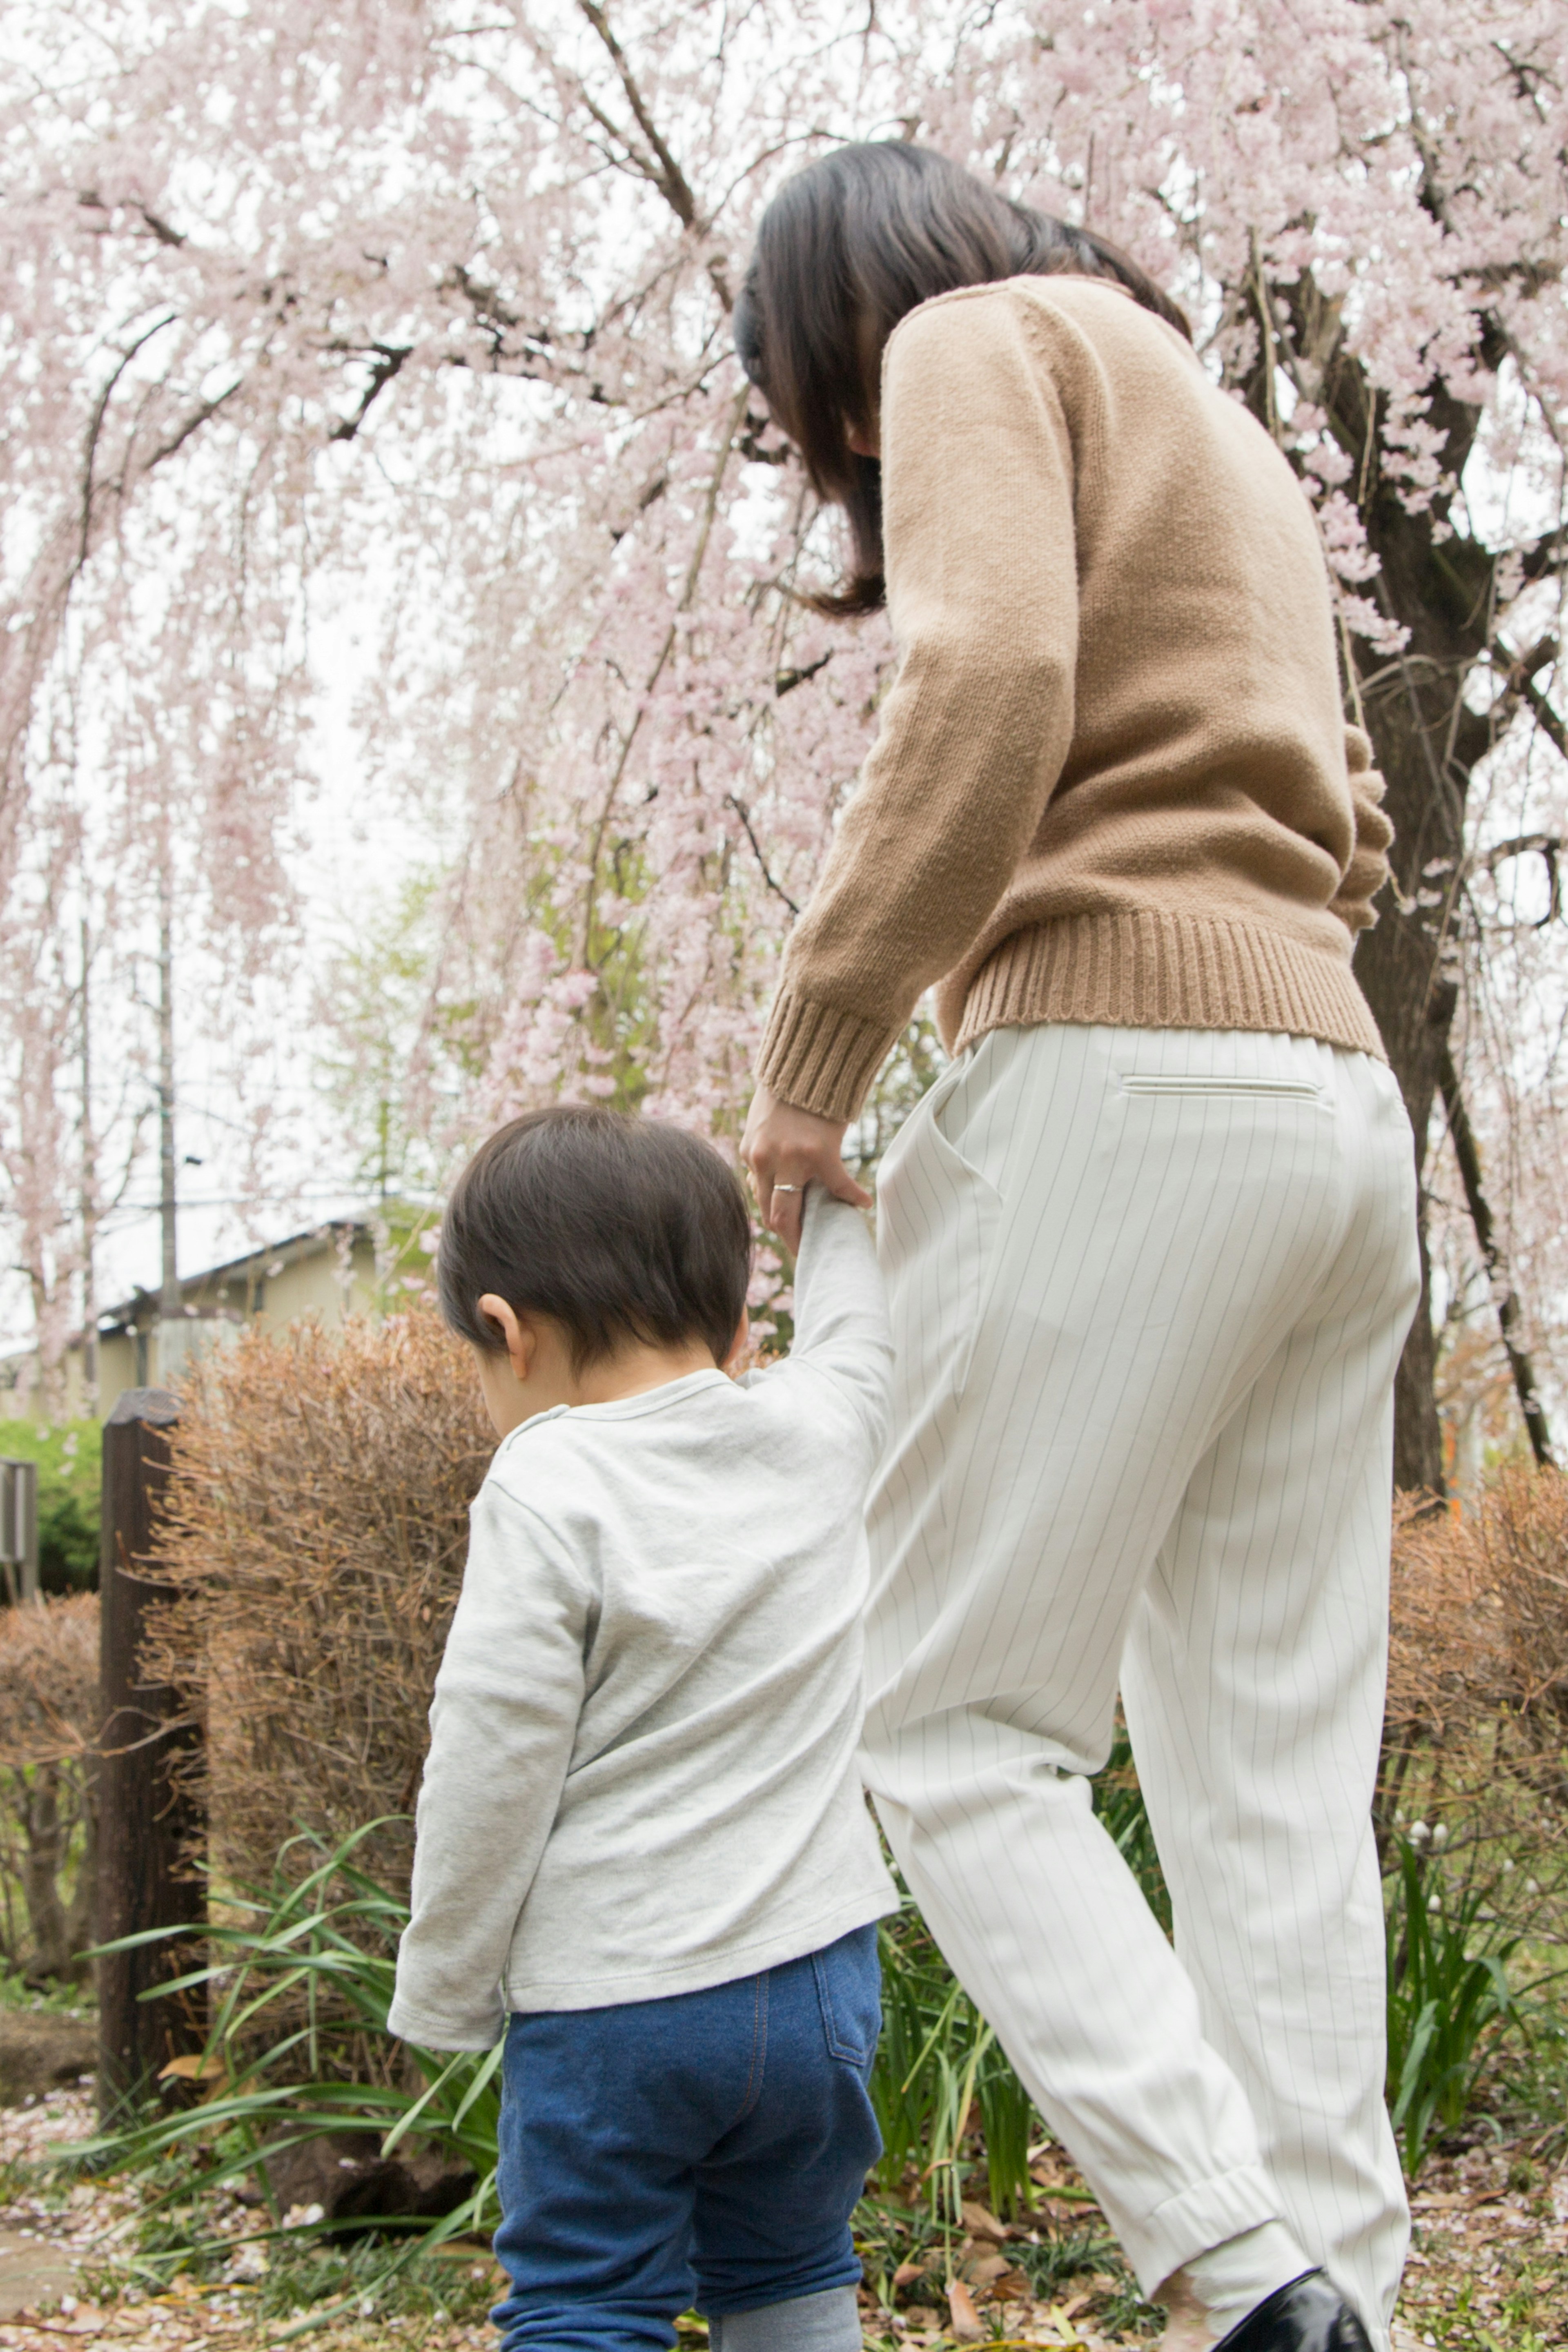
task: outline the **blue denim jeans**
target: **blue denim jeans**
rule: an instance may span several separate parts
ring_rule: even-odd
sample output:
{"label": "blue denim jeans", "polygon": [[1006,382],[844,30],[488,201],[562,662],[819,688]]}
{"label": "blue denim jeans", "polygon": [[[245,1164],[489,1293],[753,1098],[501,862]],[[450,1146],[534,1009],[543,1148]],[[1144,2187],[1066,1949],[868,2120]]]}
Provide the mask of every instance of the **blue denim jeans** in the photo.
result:
{"label": "blue denim jeans", "polygon": [[881,2021],[876,1928],[867,1926],[822,1950],[760,1974],[695,1992],[595,2010],[513,2014],[506,2034],[498,2184],[503,2218],[493,2243],[511,2291],[492,2315],[510,2352],[668,2352],[679,2314],[694,2305],[711,2318],[852,2286],[860,2278],[849,2219],[882,2144],[866,2089]]}

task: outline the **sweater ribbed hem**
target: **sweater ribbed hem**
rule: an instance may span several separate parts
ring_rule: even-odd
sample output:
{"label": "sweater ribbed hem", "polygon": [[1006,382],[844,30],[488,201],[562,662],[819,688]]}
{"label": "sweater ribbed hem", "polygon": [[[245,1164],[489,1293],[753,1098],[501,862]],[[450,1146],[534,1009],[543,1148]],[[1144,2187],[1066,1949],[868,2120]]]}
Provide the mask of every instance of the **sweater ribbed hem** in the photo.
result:
{"label": "sweater ribbed hem", "polygon": [[1014,933],[997,948],[971,982],[952,1051],[957,1055],[994,1028],[1055,1024],[1143,1028],[1235,1029],[1296,1034],[1387,1059],[1374,1020],[1348,965],[1268,929],[1221,919],[1146,911],[1069,918]]}
{"label": "sweater ribbed hem", "polygon": [[798,993],[785,982],[774,1000],[756,1068],[757,1079],[784,1102],[829,1119],[854,1119],[899,1031]]}

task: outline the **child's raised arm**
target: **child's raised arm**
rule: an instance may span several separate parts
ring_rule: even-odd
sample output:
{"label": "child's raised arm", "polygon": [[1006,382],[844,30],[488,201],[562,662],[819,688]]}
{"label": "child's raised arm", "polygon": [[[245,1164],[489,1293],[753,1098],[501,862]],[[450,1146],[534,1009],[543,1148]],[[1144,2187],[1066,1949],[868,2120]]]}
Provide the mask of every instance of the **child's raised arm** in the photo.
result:
{"label": "child's raised arm", "polygon": [[854,1404],[866,1428],[873,1454],[879,1452],[886,1433],[893,1354],[883,1283],[864,1213],[813,1183],[805,1197],[801,1248],[796,1260],[794,1312],[795,1333],[787,1365],[808,1365],[830,1377]]}

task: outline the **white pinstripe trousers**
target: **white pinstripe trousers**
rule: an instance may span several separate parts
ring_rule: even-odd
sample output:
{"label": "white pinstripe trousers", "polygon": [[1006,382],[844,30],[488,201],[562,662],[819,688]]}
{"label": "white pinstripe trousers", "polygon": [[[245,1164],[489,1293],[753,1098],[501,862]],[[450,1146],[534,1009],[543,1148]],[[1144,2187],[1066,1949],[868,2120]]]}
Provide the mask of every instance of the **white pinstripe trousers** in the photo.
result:
{"label": "white pinstripe trousers", "polygon": [[[1331,2272],[1383,2346],[1406,2243],[1408,2209],[1384,2103],[1384,1928],[1370,1819],[1384,1684],[1393,1372],[1418,1292],[1411,1133],[1392,1074],[1367,1056],[1280,1034],[1056,1026],[994,1032],[942,1078],[899,1134],[880,1173],[878,1218],[898,1352],[893,1430],[873,1498],[866,1774],[891,1845],[940,1944],[1100,2200],[1147,2291],[1200,2252],[1274,2216]],[[1107,1758],[1119,1682],[1176,1921],[1173,1952],[1091,1808],[1086,1780]]]}

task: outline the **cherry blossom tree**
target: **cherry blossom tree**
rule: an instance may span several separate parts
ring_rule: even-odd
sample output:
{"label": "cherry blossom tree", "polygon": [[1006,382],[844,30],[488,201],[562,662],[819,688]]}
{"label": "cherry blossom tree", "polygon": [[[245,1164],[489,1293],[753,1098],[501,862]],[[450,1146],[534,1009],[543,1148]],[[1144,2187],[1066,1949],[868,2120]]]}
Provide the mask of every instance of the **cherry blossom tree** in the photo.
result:
{"label": "cherry blossom tree", "polygon": [[[47,941],[60,917],[28,883],[50,815],[44,779],[54,713],[92,681],[92,772],[73,805],[89,834],[108,795],[132,866],[160,808],[179,835],[190,919],[260,956],[288,931],[283,858],[325,626],[352,607],[377,635],[355,721],[385,807],[426,826],[441,881],[404,1115],[454,1139],[506,1108],[573,1091],[663,1108],[732,1134],[779,950],[865,749],[891,652],[883,623],[827,625],[794,592],[832,573],[837,542],[733,362],[727,319],[757,211],[790,168],[837,138],[911,134],[1122,242],[1189,307],[1205,362],[1279,439],[1315,507],[1338,593],[1348,706],[1373,731],[1399,832],[1394,887],[1359,964],[1419,1136],[1454,1087],[1469,1108],[1538,1360],[1566,1368],[1549,1300],[1564,1295],[1539,1187],[1563,1134],[1560,925],[1524,936],[1506,908],[1563,838],[1565,761],[1555,689],[1568,333],[1562,282],[1568,119],[1557,9],[1541,0],[1009,0],[868,9],[641,0],[410,0],[309,12],[276,0],[125,11],[82,0],[5,8],[5,299],[0,888],[16,935]],[[1400,1375],[1400,1479],[1440,1475],[1431,1318],[1422,1317]],[[1442,1156],[1432,1159],[1446,1297],[1472,1281]],[[8,1007],[17,1050],[48,1057],[41,1013]]]}

